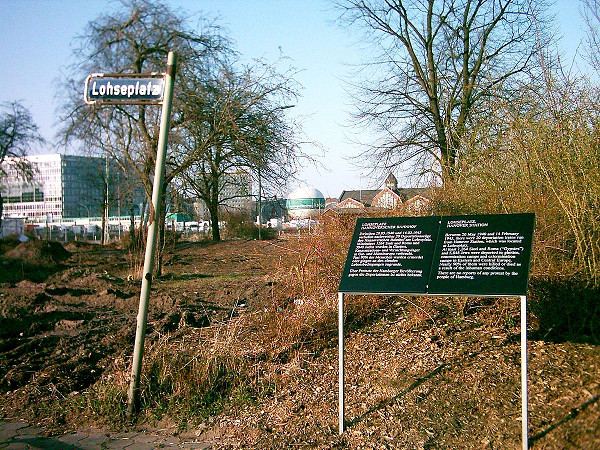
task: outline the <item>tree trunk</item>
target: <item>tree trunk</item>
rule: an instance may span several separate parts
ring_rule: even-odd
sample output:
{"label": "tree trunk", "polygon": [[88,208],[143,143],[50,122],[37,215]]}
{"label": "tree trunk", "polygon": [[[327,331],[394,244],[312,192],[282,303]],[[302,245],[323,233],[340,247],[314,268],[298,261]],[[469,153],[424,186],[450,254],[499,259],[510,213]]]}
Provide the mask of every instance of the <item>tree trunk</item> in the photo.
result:
{"label": "tree trunk", "polygon": [[438,144],[440,152],[440,159],[442,175],[442,184],[452,181],[456,176],[456,167],[459,143],[455,140],[449,142],[447,141],[445,132],[438,129]]}
{"label": "tree trunk", "polygon": [[134,208],[132,203],[130,211],[130,243],[135,245],[136,237],[135,223]]}
{"label": "tree trunk", "polygon": [[455,179],[456,173],[456,150],[452,148],[446,148],[442,153],[442,159],[441,157],[442,165],[442,185]]}
{"label": "tree trunk", "polygon": [[211,223],[212,235],[212,240],[216,242],[221,241],[220,231],[219,226],[218,209],[218,205],[214,207],[208,207],[209,211]]}
{"label": "tree trunk", "polygon": [[206,205],[210,215],[211,226],[212,232],[212,239],[215,243],[221,240],[219,225],[219,179],[216,175],[211,177],[208,188],[208,202],[205,198]]}
{"label": "tree trunk", "polygon": [[105,241],[107,221],[106,213],[107,213],[106,203],[106,199],[105,196],[103,200],[102,215],[102,222],[101,241],[101,245],[103,245],[106,243]]}

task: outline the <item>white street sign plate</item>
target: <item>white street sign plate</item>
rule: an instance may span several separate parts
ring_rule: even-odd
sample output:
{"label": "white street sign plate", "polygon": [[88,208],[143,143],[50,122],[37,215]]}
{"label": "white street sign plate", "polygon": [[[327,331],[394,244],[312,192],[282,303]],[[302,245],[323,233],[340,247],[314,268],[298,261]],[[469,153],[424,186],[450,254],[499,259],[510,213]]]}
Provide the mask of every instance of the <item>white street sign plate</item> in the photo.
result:
{"label": "white street sign plate", "polygon": [[84,95],[84,99],[87,104],[142,104],[147,103],[154,104],[162,102],[164,93],[164,80],[163,76],[157,77],[152,75],[140,74],[113,75],[97,74],[92,74],[86,78]]}

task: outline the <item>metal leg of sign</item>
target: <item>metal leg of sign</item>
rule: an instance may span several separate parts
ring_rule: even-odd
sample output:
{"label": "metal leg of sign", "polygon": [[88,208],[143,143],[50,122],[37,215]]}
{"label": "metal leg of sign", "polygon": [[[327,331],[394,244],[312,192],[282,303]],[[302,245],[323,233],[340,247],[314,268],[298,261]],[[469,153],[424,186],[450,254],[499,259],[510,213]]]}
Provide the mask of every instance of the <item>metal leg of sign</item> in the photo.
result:
{"label": "metal leg of sign", "polygon": [[520,316],[521,338],[521,372],[522,402],[521,406],[522,424],[522,447],[524,450],[528,449],[528,391],[527,387],[528,383],[527,378],[527,315],[526,296],[520,296]]}
{"label": "metal leg of sign", "polygon": [[338,339],[339,361],[339,434],[341,435],[344,431],[344,354],[344,293],[338,293]]}
{"label": "metal leg of sign", "polygon": [[157,240],[160,209],[160,198],[164,181],[165,163],[172,104],[172,97],[176,63],[177,59],[175,52],[168,52],[167,73],[165,77],[165,92],[162,110],[153,185],[152,200],[154,215],[148,228],[148,232],[141,289],[137,321],[131,377],[128,393],[127,416],[130,417],[133,413],[138,392],[143,358],[149,298],[154,264],[154,257]]}

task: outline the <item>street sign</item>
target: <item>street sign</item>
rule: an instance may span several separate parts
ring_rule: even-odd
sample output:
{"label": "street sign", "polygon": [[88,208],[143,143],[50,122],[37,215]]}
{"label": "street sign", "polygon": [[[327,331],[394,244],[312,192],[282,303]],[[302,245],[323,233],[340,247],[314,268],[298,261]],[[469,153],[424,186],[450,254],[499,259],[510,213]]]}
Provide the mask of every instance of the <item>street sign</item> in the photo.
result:
{"label": "street sign", "polygon": [[87,104],[157,104],[162,102],[165,88],[164,74],[91,74],[86,79],[84,95],[84,99]]}
{"label": "street sign", "polygon": [[160,204],[164,196],[163,190],[165,170],[166,153],[171,116],[174,81],[175,80],[177,55],[170,50],[167,57],[167,71],[163,74],[91,74],[86,78],[84,94],[84,102],[91,105],[100,104],[162,104],[160,124],[155,163],[152,197],[153,217],[148,226],[147,239],[137,321],[130,383],[128,392],[127,411],[127,416],[131,417],[134,411],[139,389],[146,331],[149,298],[154,266],[154,255],[156,248],[158,233],[158,225],[161,211]]}

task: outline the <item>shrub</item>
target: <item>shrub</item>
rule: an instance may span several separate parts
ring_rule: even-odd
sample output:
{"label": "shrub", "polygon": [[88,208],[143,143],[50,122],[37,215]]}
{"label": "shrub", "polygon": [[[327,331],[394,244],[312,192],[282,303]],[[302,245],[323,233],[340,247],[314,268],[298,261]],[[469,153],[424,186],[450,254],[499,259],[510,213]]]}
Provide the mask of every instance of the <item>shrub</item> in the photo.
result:
{"label": "shrub", "polygon": [[[258,227],[251,219],[249,215],[241,212],[229,212],[222,217],[226,224],[225,234],[227,238],[258,239],[259,237],[259,231]],[[261,239],[274,239],[277,235],[277,230],[271,228],[263,227],[260,231]]]}
{"label": "shrub", "polygon": [[582,81],[561,80],[549,82],[535,90],[531,88],[523,89],[518,98],[508,102],[498,101],[490,106],[490,114],[465,144],[466,149],[456,179],[445,184],[436,197],[436,210],[441,213],[474,212],[487,213],[532,212],[536,214],[535,250],[533,260],[533,274],[540,276],[551,275],[576,276],[595,286],[600,285],[600,159],[600,129],[597,118],[600,113],[600,104],[593,88]]}
{"label": "shrub", "polygon": [[597,290],[600,286],[600,168],[600,103],[595,89],[583,80],[550,80],[543,86],[525,88],[510,102],[496,101],[489,109],[490,113],[464,144],[465,150],[456,178],[438,189],[434,201],[434,211],[441,214],[535,212],[536,220],[531,275],[530,297],[533,310],[540,321],[540,332],[572,338],[579,333],[579,338],[593,338],[593,330],[597,320]]}

